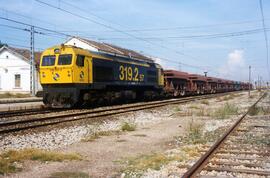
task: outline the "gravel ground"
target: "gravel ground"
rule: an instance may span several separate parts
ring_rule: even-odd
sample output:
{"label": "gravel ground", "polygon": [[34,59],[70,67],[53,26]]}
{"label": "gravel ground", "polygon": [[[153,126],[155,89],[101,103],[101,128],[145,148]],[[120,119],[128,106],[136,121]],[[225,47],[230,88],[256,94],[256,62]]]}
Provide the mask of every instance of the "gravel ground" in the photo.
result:
{"label": "gravel ground", "polygon": [[[134,146],[136,150],[131,149],[127,147],[121,148],[122,153],[117,154],[118,150],[112,150],[112,154],[109,165],[118,171],[120,169],[114,167],[113,159],[121,159],[123,155],[128,155],[135,156],[139,153],[150,153],[153,151],[160,150],[162,145],[173,140],[174,136],[178,136],[179,131],[172,131],[166,126],[174,126],[180,128],[182,135],[189,120],[197,120],[204,123],[203,132],[210,132],[222,127],[230,125],[239,117],[235,116],[222,120],[218,120],[211,117],[196,115],[197,110],[209,111],[217,108],[223,106],[226,102],[238,104],[241,111],[243,111],[255,101],[256,97],[252,99],[247,99],[247,93],[243,93],[241,96],[227,101],[221,101],[218,99],[209,99],[209,104],[204,104],[200,101],[197,101],[185,104],[161,107],[161,108],[142,111],[133,112],[126,114],[112,116],[111,118],[107,118],[99,122],[92,123],[82,122],[85,124],[75,124],[71,126],[43,132],[32,132],[27,134],[7,135],[0,137],[0,151],[12,149],[17,149],[30,148],[28,147],[72,152],[75,151],[92,158],[98,168],[102,170],[96,172],[85,164],[82,169],[94,177],[108,177],[111,173],[109,168],[106,172],[106,167],[103,166],[107,164],[103,159],[104,165],[99,165],[99,160],[101,155],[100,150],[97,151],[99,156],[95,157],[95,147],[92,151],[87,150],[90,147],[97,145],[101,147],[104,146],[108,146],[106,141],[114,140],[119,138],[115,136],[110,136],[103,138],[96,142],[90,143],[86,146],[84,151],[78,150],[82,144],[86,144],[80,142],[83,138],[96,132],[112,130],[119,130],[124,122],[136,124],[138,132],[142,132],[152,136],[152,131],[158,128],[162,130],[157,130],[153,137],[148,138],[148,137],[135,138],[132,134],[124,134],[123,139],[130,140],[138,140],[138,142],[146,140],[145,146]],[[142,177],[179,177],[179,175],[186,171],[186,168],[179,168],[179,165],[192,165],[200,156],[196,156],[183,163],[175,161],[170,162],[169,164],[165,165],[158,171],[150,169],[144,172]],[[56,168],[46,165],[47,174],[40,174],[43,170],[41,165],[38,164],[41,168],[37,170],[32,170],[30,169],[26,172],[16,174],[16,176],[21,177],[37,175],[44,177],[50,175],[48,170],[55,171]],[[172,154],[178,154],[180,148],[168,149],[168,147],[163,152],[169,152]],[[66,166],[75,168],[75,165],[63,164],[57,164],[63,170]],[[164,139],[159,139],[159,133],[161,136],[164,131]],[[119,149],[118,146],[111,145],[112,149]],[[146,144],[155,144],[150,147]],[[197,108],[193,108],[195,104]],[[57,167],[53,162],[53,166]],[[165,125],[170,123],[172,125]],[[121,144],[125,143],[116,143]]]}

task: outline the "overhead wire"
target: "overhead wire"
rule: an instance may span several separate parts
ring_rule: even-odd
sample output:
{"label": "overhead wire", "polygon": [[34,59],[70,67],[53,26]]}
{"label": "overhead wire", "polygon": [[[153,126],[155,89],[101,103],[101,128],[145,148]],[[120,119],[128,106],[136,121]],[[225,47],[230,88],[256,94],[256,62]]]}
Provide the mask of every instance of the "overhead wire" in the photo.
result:
{"label": "overhead wire", "polygon": [[[191,39],[208,39],[219,38],[223,38],[230,37],[247,35],[259,33],[263,33],[264,31],[264,29],[263,28],[259,29],[254,29],[242,31],[234,32],[221,33],[209,34],[190,35],[182,36],[173,36],[161,37],[157,37],[153,36],[145,38],[143,39],[152,40],[161,40],[176,39],[186,40]],[[102,41],[103,40],[120,40],[129,39],[131,38],[116,37],[113,37],[109,38],[97,38]],[[268,31],[270,30],[269,28],[266,28],[265,30]]]}
{"label": "overhead wire", "polygon": [[[88,17],[86,17],[82,15],[69,11],[60,7],[55,6],[40,0],[34,0],[39,3],[50,7],[66,13],[74,16],[88,21],[99,25],[109,29],[113,30],[131,37],[141,41],[143,41],[147,43],[152,45],[161,47],[174,52],[179,55],[189,57],[189,58],[195,60],[193,61],[198,61],[198,59],[192,56],[179,51],[175,50],[163,45],[155,43],[152,42],[147,40],[124,31],[109,25],[99,22]],[[177,63],[179,63],[178,61]]]}
{"label": "overhead wire", "polygon": [[262,20],[262,24],[264,32],[265,45],[266,49],[266,56],[267,66],[268,76],[269,74],[268,78],[269,77],[268,79],[270,80],[270,76],[269,61],[269,54],[268,39],[267,32],[265,24],[265,20],[264,16],[263,5],[262,0],[259,0],[260,8],[261,16]]}

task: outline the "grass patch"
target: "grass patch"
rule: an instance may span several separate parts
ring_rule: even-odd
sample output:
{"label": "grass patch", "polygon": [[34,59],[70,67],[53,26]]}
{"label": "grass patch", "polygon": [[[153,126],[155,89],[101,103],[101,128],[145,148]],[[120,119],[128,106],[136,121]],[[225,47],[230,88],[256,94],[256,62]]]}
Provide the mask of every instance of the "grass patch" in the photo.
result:
{"label": "grass patch", "polygon": [[205,143],[210,142],[216,142],[224,133],[228,128],[226,127],[222,127],[218,128],[216,130],[210,131],[204,133],[203,138]]}
{"label": "grass patch", "polygon": [[155,170],[160,170],[163,166],[168,164],[173,161],[177,161],[179,163],[186,163],[184,162],[192,158],[200,156],[199,147],[200,146],[196,146],[192,145],[190,146],[184,146],[179,149],[175,150],[171,152],[161,153],[153,153],[146,155],[141,155],[136,157],[128,158],[124,160],[120,161],[120,163],[125,164],[125,168],[121,171],[126,175],[124,177],[128,178],[133,177],[140,177],[144,174],[143,173],[150,169]]}
{"label": "grass patch", "polygon": [[0,94],[0,98],[24,98],[32,96],[31,95],[27,93],[15,93],[5,92],[7,93],[2,93]]}
{"label": "grass patch", "polygon": [[260,145],[268,147],[270,146],[270,143],[269,134],[265,133],[266,134],[257,134],[259,135],[255,134],[255,135],[251,133],[246,133],[243,138],[243,140],[240,140],[238,141],[244,144]]}
{"label": "grass patch", "polygon": [[121,130],[124,131],[135,131],[136,129],[136,124],[132,123],[124,122],[121,127]]}
{"label": "grass patch", "polygon": [[26,160],[35,160],[44,162],[47,161],[55,161],[74,160],[81,160],[81,156],[77,154],[73,153],[66,154],[49,151],[42,150],[36,149],[26,149],[18,151],[14,150],[11,150],[4,152],[0,155],[0,174],[14,173],[15,172],[22,170],[22,168],[17,163],[21,163]]}
{"label": "grass patch", "polygon": [[190,123],[187,128],[187,132],[184,136],[180,136],[175,138],[177,142],[179,142],[183,144],[201,144],[212,143],[214,142],[223,135],[227,128],[226,127],[222,127],[212,131],[204,132],[203,131],[203,125],[198,123]]}
{"label": "grass patch", "polygon": [[212,117],[219,119],[225,119],[232,115],[234,115],[238,114],[238,110],[239,110],[237,106],[235,104],[231,104],[227,103],[222,107],[218,108],[212,115]]}
{"label": "grass patch", "polygon": [[183,110],[179,107],[178,107],[174,109],[175,112],[179,112]]}
{"label": "grass patch", "polygon": [[210,104],[208,100],[203,100],[202,99],[201,104],[209,105]]}
{"label": "grass patch", "polygon": [[203,129],[204,125],[200,123],[191,121],[188,125],[187,130],[186,128],[187,132],[186,137],[189,141],[189,143],[196,144],[201,143],[203,136]]}
{"label": "grass patch", "polygon": [[80,141],[87,142],[91,142],[96,140],[97,139],[101,138],[103,136],[119,135],[121,134],[121,131],[117,130],[113,131],[102,131],[96,132],[88,136],[87,136]]}
{"label": "grass patch", "polygon": [[263,108],[265,107],[254,106],[256,107],[252,107],[248,114],[251,116],[260,115],[265,115],[270,114],[270,108],[268,107]]}
{"label": "grass patch", "polygon": [[87,173],[81,172],[56,172],[52,174],[51,174],[49,178],[90,178],[90,177]]}
{"label": "grass patch", "polygon": [[128,164],[126,168],[122,172],[126,173],[125,174],[125,177],[140,177],[144,171],[145,172],[148,169],[160,170],[161,166],[169,163],[172,159],[166,155],[162,153],[152,153],[154,154],[146,155],[142,155],[135,158],[131,158],[126,161],[124,161]]}
{"label": "grass patch", "polygon": [[200,109],[200,107],[196,105],[193,105],[189,106],[189,109]]}
{"label": "grass patch", "polygon": [[216,99],[218,103],[219,102],[231,100],[239,96],[241,96],[241,94],[229,94],[229,95],[221,97],[219,97]]}
{"label": "grass patch", "polygon": [[206,108],[201,107],[196,113],[196,116],[210,116],[210,114],[209,110],[204,109]]}
{"label": "grass patch", "polygon": [[204,125],[198,122],[193,122],[193,120],[190,122],[189,122],[185,129],[186,130],[186,134],[184,136],[180,136],[175,139],[178,140],[182,143],[191,144],[198,144],[205,143],[205,141],[203,133],[203,129]]}

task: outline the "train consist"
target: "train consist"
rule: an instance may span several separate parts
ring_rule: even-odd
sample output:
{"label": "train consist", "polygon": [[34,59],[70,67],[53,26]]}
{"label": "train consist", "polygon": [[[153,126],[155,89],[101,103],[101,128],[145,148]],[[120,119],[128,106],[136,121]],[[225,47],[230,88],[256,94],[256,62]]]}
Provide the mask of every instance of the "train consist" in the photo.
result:
{"label": "train consist", "polygon": [[[189,95],[223,92],[248,89],[249,85],[248,83],[237,82],[182,72],[171,70],[163,70],[161,66],[148,57],[143,56],[136,52],[113,46],[107,45],[103,47],[108,51],[100,51],[96,52],[69,45],[63,45],[55,46],[44,51],[42,55],[39,69],[40,77],[40,82],[43,88],[43,101],[45,105],[52,107],[70,107],[79,106],[85,103],[111,103],[123,100],[144,99],[151,99],[169,96],[175,97]],[[118,52],[111,52],[112,49]]]}
{"label": "train consist", "polygon": [[217,93],[234,91],[247,90],[248,90],[250,86],[252,89],[252,86],[247,83],[228,80],[217,78],[211,77],[207,77],[202,75],[194,74],[189,74],[189,73],[172,70],[165,70],[164,73],[165,82],[164,85],[164,90],[166,94],[172,96],[176,97],[178,96],[206,94]]}

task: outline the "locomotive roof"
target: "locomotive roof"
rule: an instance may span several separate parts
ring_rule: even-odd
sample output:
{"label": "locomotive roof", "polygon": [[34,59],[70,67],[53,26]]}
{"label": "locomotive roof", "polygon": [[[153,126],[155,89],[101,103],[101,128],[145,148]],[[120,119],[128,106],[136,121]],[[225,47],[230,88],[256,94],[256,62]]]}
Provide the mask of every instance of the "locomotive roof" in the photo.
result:
{"label": "locomotive roof", "polygon": [[99,53],[100,52],[107,53],[107,54],[116,55],[124,57],[133,58],[138,60],[142,60],[144,61],[153,63],[154,61],[150,58],[143,55],[135,51],[127,49],[114,45],[111,44],[98,42],[91,40],[79,37],[73,37],[97,49]]}

